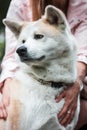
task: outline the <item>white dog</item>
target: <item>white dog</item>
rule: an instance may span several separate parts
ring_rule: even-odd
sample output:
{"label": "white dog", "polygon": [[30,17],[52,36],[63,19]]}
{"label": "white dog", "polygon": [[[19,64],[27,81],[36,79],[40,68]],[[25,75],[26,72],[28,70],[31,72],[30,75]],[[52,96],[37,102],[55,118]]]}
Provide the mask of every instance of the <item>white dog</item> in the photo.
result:
{"label": "white dog", "polygon": [[71,124],[70,124],[65,128],[60,124],[58,118],[57,120],[57,115],[62,108],[64,104],[64,99],[63,99],[58,103],[56,103],[55,98],[62,91],[70,84],[74,83],[76,79],[76,42],[72,34],[71,34],[69,26],[65,17],[63,13],[58,9],[50,5],[46,7],[44,16],[40,19],[38,21],[32,22],[21,22],[13,21],[6,19],[4,21],[5,25],[9,27],[10,29],[14,34],[18,40],[18,45],[16,50],[17,54],[20,58],[21,63],[20,61],[19,63],[20,69],[17,71],[13,80],[11,83],[10,89],[11,95],[11,99],[10,104],[8,108],[8,117],[6,121],[2,120],[0,122],[0,130],[73,130],[77,122],[80,108],[79,105],[79,100],[76,111],[75,116]]}

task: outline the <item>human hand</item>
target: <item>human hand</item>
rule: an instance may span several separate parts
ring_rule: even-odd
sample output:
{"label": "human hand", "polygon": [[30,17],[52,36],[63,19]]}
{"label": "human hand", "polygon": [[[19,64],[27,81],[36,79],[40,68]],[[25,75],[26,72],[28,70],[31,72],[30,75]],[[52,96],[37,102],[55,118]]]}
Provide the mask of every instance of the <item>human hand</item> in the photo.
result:
{"label": "human hand", "polygon": [[2,97],[0,101],[0,118],[6,118],[7,116],[7,108],[10,102],[10,91],[9,86],[12,79],[11,78],[7,78],[9,79],[6,79],[3,86],[1,92],[2,90]]}
{"label": "human hand", "polygon": [[59,102],[63,97],[65,99],[65,103],[61,111],[59,112],[58,117],[59,120],[61,125],[63,125],[65,127],[68,125],[66,124],[70,124],[74,116],[77,105],[78,94],[80,90],[80,84],[76,81],[73,86],[69,87],[65,90],[57,97],[56,98],[56,102]]}

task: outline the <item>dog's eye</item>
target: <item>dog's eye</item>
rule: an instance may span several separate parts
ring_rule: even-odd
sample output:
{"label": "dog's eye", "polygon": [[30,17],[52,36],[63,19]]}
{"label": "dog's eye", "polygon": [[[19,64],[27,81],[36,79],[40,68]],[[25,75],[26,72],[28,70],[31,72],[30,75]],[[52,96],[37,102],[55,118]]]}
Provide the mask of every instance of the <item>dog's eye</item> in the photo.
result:
{"label": "dog's eye", "polygon": [[38,40],[43,38],[45,36],[41,34],[35,34],[34,37],[34,39]]}
{"label": "dog's eye", "polygon": [[23,43],[25,43],[27,41],[23,39],[22,42]]}

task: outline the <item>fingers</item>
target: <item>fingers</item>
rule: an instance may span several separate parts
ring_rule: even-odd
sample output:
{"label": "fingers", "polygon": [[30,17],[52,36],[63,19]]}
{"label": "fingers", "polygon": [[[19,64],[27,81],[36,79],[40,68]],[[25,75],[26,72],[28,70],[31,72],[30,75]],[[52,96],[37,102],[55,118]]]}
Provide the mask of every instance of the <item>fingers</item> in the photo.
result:
{"label": "fingers", "polygon": [[66,123],[65,122],[65,126],[66,126],[72,122],[75,112],[72,110],[70,115],[69,116],[69,117]]}
{"label": "fingers", "polygon": [[10,96],[7,94],[8,95],[4,94],[3,93],[2,100],[3,101],[0,101],[1,102],[0,107],[0,117],[2,118],[6,118],[8,116],[7,112],[7,108],[10,102]]}
{"label": "fingers", "polygon": [[6,108],[4,108],[0,111],[2,111],[2,118],[6,118],[7,117],[7,113]]}
{"label": "fingers", "polygon": [[2,101],[5,107],[7,107],[9,105],[10,101],[10,96],[5,96],[7,95],[4,96],[3,94],[3,98]]}
{"label": "fingers", "polygon": [[63,125],[65,128],[67,124],[67,122],[70,118],[70,114],[68,113],[67,112],[65,116],[64,114],[64,118],[60,121],[61,125]]}
{"label": "fingers", "polygon": [[10,102],[10,93],[9,86],[4,86],[3,90],[2,101],[6,108],[9,104]]}
{"label": "fingers", "polygon": [[70,115],[70,117],[67,121],[67,124],[70,124],[73,119],[75,115],[76,107],[77,109],[77,104],[73,104],[72,107]]}
{"label": "fingers", "polygon": [[[65,127],[69,124],[70,124],[75,114],[76,108],[76,102],[71,105],[70,106],[66,105],[66,107],[64,107],[61,113],[60,114],[59,116],[58,114],[59,121],[60,119],[60,124],[64,126]],[[68,111],[69,111],[69,112],[68,113]],[[63,116],[62,117],[62,115],[63,115]]]}
{"label": "fingers", "polygon": [[57,96],[55,100],[57,101],[55,102],[58,102],[63,98],[65,97],[65,92],[63,92],[58,96]]}
{"label": "fingers", "polygon": [[66,114],[69,109],[69,102],[67,103],[66,101],[62,109],[59,113],[58,115],[59,121],[62,117],[62,116],[66,115]]}
{"label": "fingers", "polygon": [[68,110],[71,112],[69,113],[67,112],[65,116],[64,114],[64,118],[60,121],[61,125],[63,125],[65,127],[69,124],[70,124],[74,116],[74,111],[72,110]]}
{"label": "fingers", "polygon": [[[2,99],[0,101],[0,118],[6,118],[7,116],[7,108],[10,102],[10,90],[9,92],[10,88],[9,90],[9,84],[6,83],[7,81],[4,83],[4,85],[2,91],[3,95],[2,93]],[[11,81],[8,82],[9,83]]]}
{"label": "fingers", "polygon": [[0,118],[6,118],[7,116],[7,112],[5,107],[3,103],[2,102],[1,100],[0,103]]}

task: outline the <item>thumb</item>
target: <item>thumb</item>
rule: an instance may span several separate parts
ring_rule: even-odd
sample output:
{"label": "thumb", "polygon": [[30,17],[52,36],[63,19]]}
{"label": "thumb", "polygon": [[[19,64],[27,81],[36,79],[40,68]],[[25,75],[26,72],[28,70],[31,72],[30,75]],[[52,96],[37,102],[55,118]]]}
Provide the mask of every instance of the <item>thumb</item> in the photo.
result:
{"label": "thumb", "polygon": [[57,101],[55,102],[60,102],[58,101],[63,100],[61,99],[65,97],[65,92],[61,92],[63,93],[60,93],[60,95],[56,96],[55,100]]}

